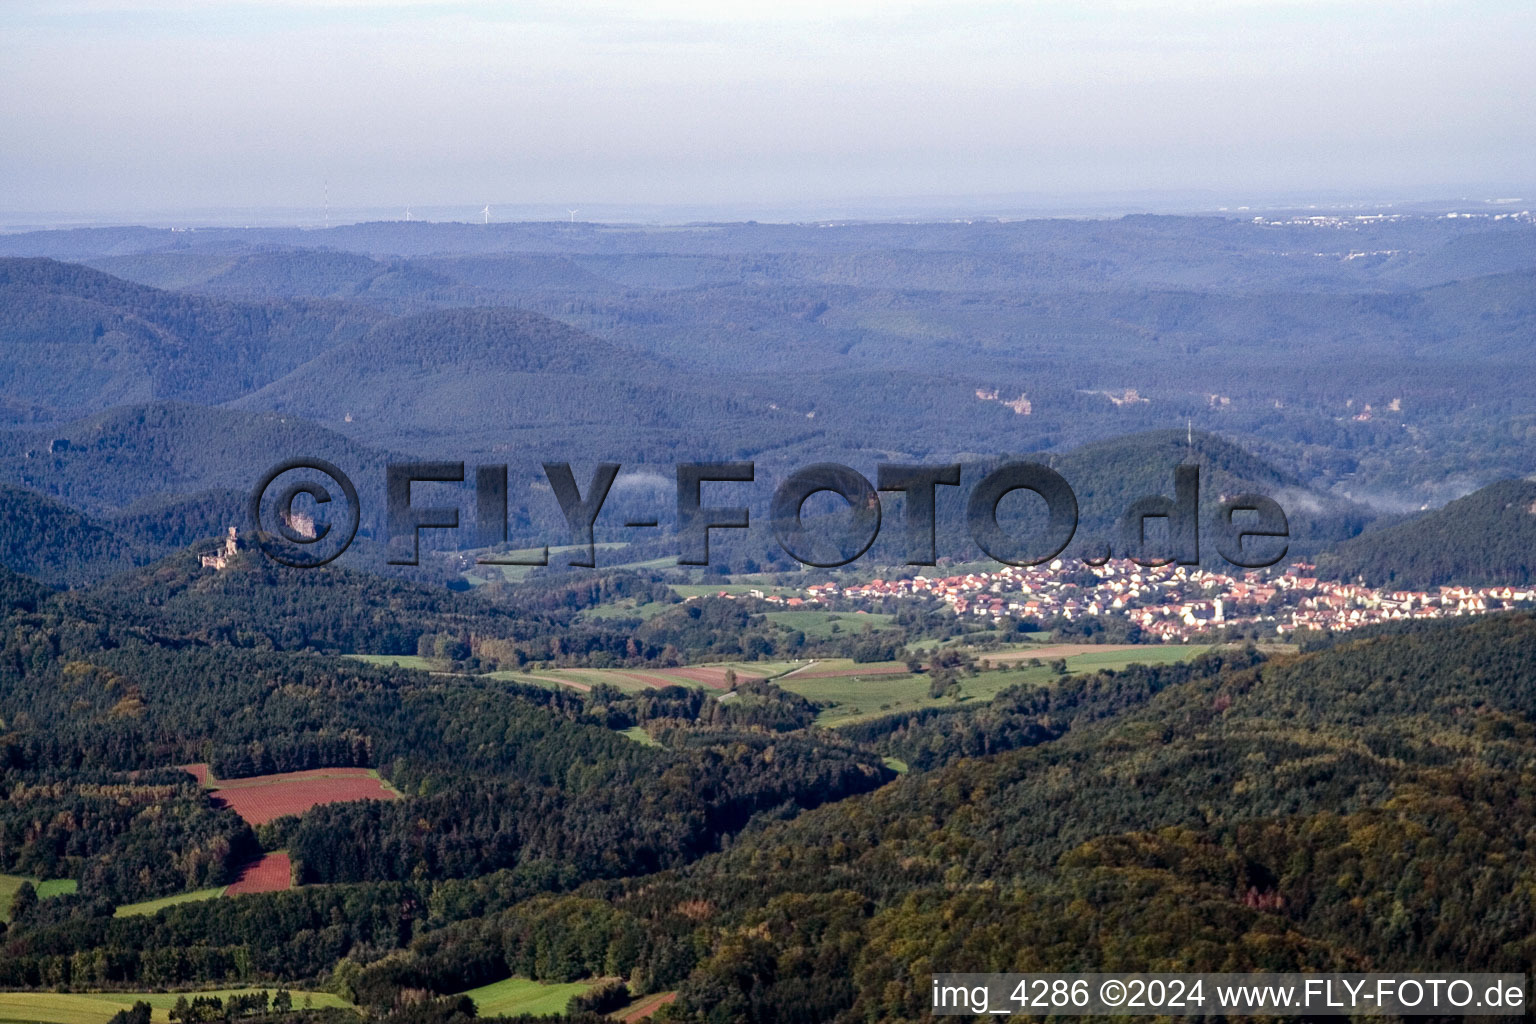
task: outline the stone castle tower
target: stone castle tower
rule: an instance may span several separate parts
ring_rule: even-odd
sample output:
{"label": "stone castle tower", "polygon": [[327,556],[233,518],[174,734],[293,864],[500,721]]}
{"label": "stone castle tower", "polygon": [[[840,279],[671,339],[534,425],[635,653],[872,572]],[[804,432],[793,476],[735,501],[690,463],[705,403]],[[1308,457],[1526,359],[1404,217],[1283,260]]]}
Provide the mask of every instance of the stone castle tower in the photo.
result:
{"label": "stone castle tower", "polygon": [[221,570],[225,569],[237,550],[237,527],[231,526],[227,529],[227,534],[224,544],[221,549],[201,556],[201,566]]}

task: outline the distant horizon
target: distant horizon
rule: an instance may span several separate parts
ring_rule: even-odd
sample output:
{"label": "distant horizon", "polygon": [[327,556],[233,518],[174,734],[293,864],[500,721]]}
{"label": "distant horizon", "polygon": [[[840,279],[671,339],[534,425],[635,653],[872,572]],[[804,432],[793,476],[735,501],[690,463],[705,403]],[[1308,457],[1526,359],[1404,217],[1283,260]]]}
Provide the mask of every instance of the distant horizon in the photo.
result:
{"label": "distant horizon", "polygon": [[489,206],[489,224],[560,223],[650,226],[709,224],[949,223],[961,221],[1008,221],[1046,219],[1103,219],[1142,214],[1178,216],[1234,216],[1315,211],[1338,214],[1398,213],[1408,215],[1435,215],[1450,212],[1519,212],[1536,201],[1536,189],[1508,185],[1450,186],[1418,190],[1326,188],[1227,194],[1216,190],[1132,190],[1100,192],[890,196],[795,202],[752,201],[692,204],[590,201],[583,206],[514,202],[331,206],[259,205],[64,211],[0,210],[0,233],[80,228],[177,227],[233,230],[271,228],[326,229],[362,224],[416,221],[439,224],[482,224]]}

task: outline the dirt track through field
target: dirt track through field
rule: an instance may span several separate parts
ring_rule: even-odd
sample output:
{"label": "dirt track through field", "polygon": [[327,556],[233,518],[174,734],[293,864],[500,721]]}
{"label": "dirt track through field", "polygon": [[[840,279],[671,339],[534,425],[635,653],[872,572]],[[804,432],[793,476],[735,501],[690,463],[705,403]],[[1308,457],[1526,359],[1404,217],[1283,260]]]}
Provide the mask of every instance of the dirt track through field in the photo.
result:
{"label": "dirt track through field", "polygon": [[623,677],[653,688],[663,688],[678,685],[677,680],[661,675],[640,671],[626,671],[619,672]]}
{"label": "dirt track through field", "polygon": [[637,1004],[620,1018],[623,1022],[635,1022],[643,1020],[649,1017],[662,1007],[675,1001],[677,997],[677,992],[667,992],[648,997]]}

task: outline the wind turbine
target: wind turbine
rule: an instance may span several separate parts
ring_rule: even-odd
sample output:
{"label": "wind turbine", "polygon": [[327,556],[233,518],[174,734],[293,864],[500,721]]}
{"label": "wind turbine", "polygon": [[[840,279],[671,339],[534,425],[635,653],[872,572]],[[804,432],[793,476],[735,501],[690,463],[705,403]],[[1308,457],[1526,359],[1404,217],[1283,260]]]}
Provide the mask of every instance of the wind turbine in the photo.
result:
{"label": "wind turbine", "polygon": [[575,213],[580,212],[579,209],[571,209],[567,212],[569,212],[570,218],[570,222],[574,224],[574,217]]}
{"label": "wind turbine", "polygon": [[408,222],[412,220],[412,214],[410,209],[406,207],[405,214],[405,220]]}
{"label": "wind turbine", "polygon": [[484,218],[484,223],[487,224],[489,223],[489,217],[490,209],[488,203],[483,209],[482,213]]}

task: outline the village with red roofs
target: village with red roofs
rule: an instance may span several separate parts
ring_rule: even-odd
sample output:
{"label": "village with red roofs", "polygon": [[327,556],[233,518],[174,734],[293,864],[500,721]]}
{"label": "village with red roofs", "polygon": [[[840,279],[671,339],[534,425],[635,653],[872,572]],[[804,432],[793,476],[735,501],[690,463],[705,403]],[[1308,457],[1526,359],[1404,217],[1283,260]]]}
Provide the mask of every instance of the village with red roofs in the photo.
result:
{"label": "village with red roofs", "polygon": [[1262,635],[1285,636],[1301,631],[1346,631],[1383,622],[1476,615],[1536,601],[1536,586],[1444,586],[1428,590],[1397,590],[1318,579],[1311,564],[1298,561],[1279,571],[1252,571],[1236,576],[1197,567],[1174,566],[1146,567],[1127,560],[1113,560],[1095,568],[1081,565],[1071,570],[1061,559],[1039,567],[1011,567],[946,576],[917,575],[857,583],[820,582],[803,588],[799,596],[753,591],[748,595],[789,608],[835,607],[850,610],[889,610],[892,600],[932,600],[948,605],[957,616],[996,620],[1015,618],[1044,622],[1122,617],[1138,628],[1144,641],[1186,642],[1218,630],[1243,626]]}

